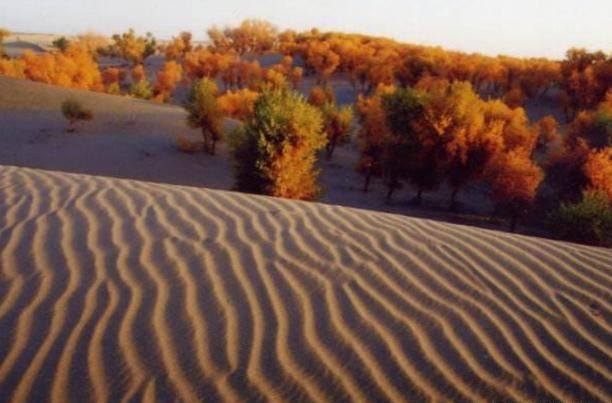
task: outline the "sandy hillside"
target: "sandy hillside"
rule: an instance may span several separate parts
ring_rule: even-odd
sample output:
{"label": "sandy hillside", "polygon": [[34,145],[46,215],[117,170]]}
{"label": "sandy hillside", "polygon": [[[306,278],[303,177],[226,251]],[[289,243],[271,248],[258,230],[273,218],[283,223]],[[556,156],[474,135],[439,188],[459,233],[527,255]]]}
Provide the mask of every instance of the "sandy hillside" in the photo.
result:
{"label": "sandy hillside", "polygon": [[2,166],[0,177],[0,400],[7,401],[192,401],[205,400],[366,401],[612,401],[612,251],[392,215],[217,191]]}

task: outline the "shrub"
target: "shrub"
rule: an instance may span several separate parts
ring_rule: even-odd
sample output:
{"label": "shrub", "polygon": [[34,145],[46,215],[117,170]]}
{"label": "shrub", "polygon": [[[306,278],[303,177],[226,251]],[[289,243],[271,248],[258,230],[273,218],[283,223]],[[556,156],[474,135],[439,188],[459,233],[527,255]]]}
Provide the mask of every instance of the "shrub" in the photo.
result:
{"label": "shrub", "polygon": [[62,52],[66,51],[70,45],[70,41],[65,37],[63,36],[56,39],[52,42],[52,46]]}
{"label": "shrub", "polygon": [[548,223],[551,230],[558,237],[565,240],[601,246],[612,246],[612,202],[609,201],[605,193],[598,191],[585,191],[582,196],[582,200],[576,203],[562,203],[558,209],[549,214],[548,219]]}
{"label": "shrub", "polygon": [[319,191],[316,183],[317,173],[314,167],[316,152],[326,145],[326,136],[322,129],[322,118],[319,110],[308,103],[299,93],[288,89],[264,91],[255,103],[254,112],[246,124],[235,132],[232,138],[232,149],[236,164],[236,186],[238,190],[280,197],[307,200],[313,199]]}
{"label": "shrub", "polygon": [[129,94],[134,97],[147,100],[152,98],[153,94],[153,90],[150,84],[146,79],[142,79],[142,80],[132,83],[129,90]]}
{"label": "shrub", "polygon": [[63,116],[69,121],[68,131],[71,132],[75,131],[74,126],[76,122],[81,121],[90,120],[94,117],[91,111],[87,109],[85,109],[79,101],[73,98],[69,98],[62,103],[61,108]]}

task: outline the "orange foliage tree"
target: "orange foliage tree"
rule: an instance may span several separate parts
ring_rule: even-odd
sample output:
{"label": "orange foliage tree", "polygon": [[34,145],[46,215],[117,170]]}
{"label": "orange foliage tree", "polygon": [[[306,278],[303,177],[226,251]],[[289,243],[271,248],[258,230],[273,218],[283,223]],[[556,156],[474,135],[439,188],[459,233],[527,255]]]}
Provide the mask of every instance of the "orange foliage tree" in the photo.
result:
{"label": "orange foliage tree", "polygon": [[1,27],[0,28],[0,59],[4,54],[4,50],[3,45],[4,39],[10,35],[10,31]]}
{"label": "orange foliage tree", "polygon": [[535,198],[537,190],[544,177],[542,169],[535,164],[527,155],[519,150],[513,150],[508,152],[501,153],[495,157],[487,167],[485,177],[490,186],[492,191],[492,195],[497,207],[510,216],[510,230],[514,231],[517,223],[520,217],[526,214],[528,210]]}
{"label": "orange foliage tree", "polygon": [[333,51],[328,43],[324,42],[311,42],[306,50],[306,58],[305,60],[308,66],[314,70],[318,76],[320,82],[327,82],[338,66],[340,62],[340,58],[338,54]]}
{"label": "orange foliage tree", "polygon": [[103,90],[102,77],[98,65],[89,52],[83,47],[76,45],[72,45],[64,52],[35,54],[30,51],[25,51],[22,57],[25,67],[24,69],[26,77],[32,80],[61,86],[100,91]]}
{"label": "orange foliage tree", "polygon": [[111,42],[109,38],[105,36],[92,31],[79,34],[73,44],[80,46],[84,48],[93,55],[97,56],[99,52],[103,52],[106,47],[107,49]]}
{"label": "orange foliage tree", "polygon": [[566,58],[561,65],[562,82],[561,82],[565,97],[564,98],[568,121],[579,111],[593,108],[604,100],[607,92],[612,86],[612,55],[607,55],[600,51],[591,53],[583,49],[578,49],[572,48],[566,54]]}
{"label": "orange foliage tree", "polygon": [[311,89],[308,99],[308,102],[317,107],[321,107],[329,103],[335,103],[335,94],[333,88],[329,84],[324,86],[316,86]]}
{"label": "orange foliage tree", "polygon": [[353,122],[354,113],[352,106],[341,106],[331,103],[327,103],[321,108],[324,125],[323,129],[327,137],[327,143],[326,148],[327,158],[331,159],[336,146],[344,144],[349,138]]}
{"label": "orange foliage tree", "polygon": [[128,31],[120,35],[116,34],[112,36],[113,43],[109,49],[109,53],[118,56],[135,65],[143,63],[145,59],[156,53],[157,44],[156,40],[151,33],[147,33],[144,37],[137,35],[133,29],[129,29]]}
{"label": "orange foliage tree", "polygon": [[612,147],[607,147],[600,150],[594,150],[589,153],[583,167],[583,171],[588,181],[589,189],[600,191],[606,194],[611,203],[612,201]]}
{"label": "orange foliage tree", "polygon": [[259,96],[259,93],[245,88],[240,90],[227,92],[218,97],[218,103],[220,107],[224,112],[225,115],[238,119],[243,120],[252,115],[255,102]]}
{"label": "orange foliage tree", "polygon": [[391,138],[391,134],[387,126],[385,112],[382,106],[382,101],[379,93],[371,97],[359,96],[356,106],[360,122],[360,126],[358,134],[360,155],[357,170],[364,175],[364,192],[368,191],[370,182],[372,177],[382,175],[384,155]]}
{"label": "orange foliage tree", "polygon": [[181,33],[178,37],[172,39],[164,48],[164,52],[165,56],[168,61],[176,60],[180,57],[184,57],[186,53],[190,52],[192,50],[192,46],[191,42],[192,38],[192,34],[186,31]]}
{"label": "orange foliage tree", "polygon": [[184,59],[183,66],[187,75],[192,79],[211,78],[217,78],[220,73],[225,71],[230,68],[230,66],[238,60],[235,55],[213,52],[207,49],[200,48],[186,54]]}
{"label": "orange foliage tree", "polygon": [[106,92],[110,94],[119,95],[121,92],[120,83],[124,80],[127,72],[123,69],[115,67],[108,67],[102,71],[102,79],[106,89]]}
{"label": "orange foliage tree", "polygon": [[277,42],[278,30],[274,25],[266,21],[254,19],[246,19],[237,27],[228,27],[222,30],[214,26],[208,30],[208,35],[212,43],[212,48],[219,52],[224,52],[233,51],[239,54],[254,53],[264,53],[275,49]]}
{"label": "orange foliage tree", "polygon": [[173,60],[172,60],[165,63],[162,69],[157,74],[157,79],[154,88],[154,99],[160,102],[166,102],[170,100],[177,84],[182,79],[183,70],[180,64]]}
{"label": "orange foliage tree", "polygon": [[23,60],[19,59],[8,59],[0,58],[0,75],[2,75],[14,78],[26,78],[25,71],[26,66]]}

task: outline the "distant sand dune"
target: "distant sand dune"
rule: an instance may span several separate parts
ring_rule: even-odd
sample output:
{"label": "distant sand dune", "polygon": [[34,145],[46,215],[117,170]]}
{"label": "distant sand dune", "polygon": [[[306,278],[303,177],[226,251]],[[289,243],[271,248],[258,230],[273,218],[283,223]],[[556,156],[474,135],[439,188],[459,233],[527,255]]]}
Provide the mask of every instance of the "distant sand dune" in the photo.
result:
{"label": "distant sand dune", "polygon": [[0,166],[0,401],[251,401],[255,400],[314,401],[612,401],[612,251],[386,214],[217,191]]}

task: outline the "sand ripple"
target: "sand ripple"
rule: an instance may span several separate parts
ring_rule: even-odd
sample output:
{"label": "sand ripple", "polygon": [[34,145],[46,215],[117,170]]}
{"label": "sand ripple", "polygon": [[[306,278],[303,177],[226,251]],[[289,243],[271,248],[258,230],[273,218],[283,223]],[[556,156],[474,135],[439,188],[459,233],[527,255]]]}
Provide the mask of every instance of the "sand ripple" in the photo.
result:
{"label": "sand ripple", "polygon": [[391,215],[231,193],[0,166],[0,401],[335,401],[612,401],[612,251]]}

